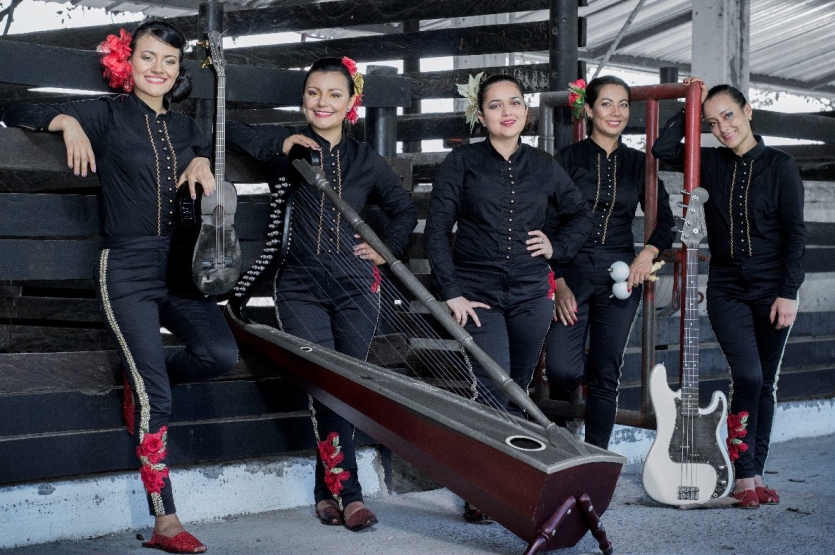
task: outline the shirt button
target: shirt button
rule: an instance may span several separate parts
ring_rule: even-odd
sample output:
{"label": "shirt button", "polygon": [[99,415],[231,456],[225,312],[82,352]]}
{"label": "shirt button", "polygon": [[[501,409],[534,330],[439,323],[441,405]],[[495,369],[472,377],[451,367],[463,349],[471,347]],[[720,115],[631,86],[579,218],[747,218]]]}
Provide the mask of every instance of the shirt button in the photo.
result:
{"label": "shirt button", "polygon": [[512,240],[512,237],[508,236],[508,239],[509,241]]}
{"label": "shirt button", "polygon": [[169,170],[172,168],[169,166],[167,166],[166,169]]}
{"label": "shirt button", "polygon": [[169,192],[174,190],[173,189],[173,188],[169,187]]}
{"label": "shirt button", "polygon": [[167,155],[166,160],[170,160],[171,159],[169,155],[168,157]]}
{"label": "shirt button", "polygon": [[510,203],[512,204],[516,201],[513,200],[511,200]]}
{"label": "shirt button", "polygon": [[510,251],[511,249],[511,247],[507,247],[507,250]]}
{"label": "shirt button", "polygon": [[170,181],[173,179],[169,176],[168,178],[167,176],[167,180]]}
{"label": "shirt button", "polygon": [[166,151],[167,151],[167,147],[163,147],[163,150]]}
{"label": "shirt button", "polygon": [[173,203],[173,199],[171,199],[170,198],[169,203]]}
{"label": "shirt button", "polygon": [[170,215],[173,214],[173,211],[170,211],[169,213]]}

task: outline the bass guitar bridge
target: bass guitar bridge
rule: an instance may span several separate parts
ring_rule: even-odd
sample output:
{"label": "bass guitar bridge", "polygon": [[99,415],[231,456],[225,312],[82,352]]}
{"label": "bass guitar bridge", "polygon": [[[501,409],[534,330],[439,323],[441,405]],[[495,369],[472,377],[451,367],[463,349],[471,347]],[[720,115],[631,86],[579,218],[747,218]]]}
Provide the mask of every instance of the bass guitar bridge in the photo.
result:
{"label": "bass guitar bridge", "polygon": [[699,488],[692,486],[678,486],[678,500],[698,500],[699,496]]}

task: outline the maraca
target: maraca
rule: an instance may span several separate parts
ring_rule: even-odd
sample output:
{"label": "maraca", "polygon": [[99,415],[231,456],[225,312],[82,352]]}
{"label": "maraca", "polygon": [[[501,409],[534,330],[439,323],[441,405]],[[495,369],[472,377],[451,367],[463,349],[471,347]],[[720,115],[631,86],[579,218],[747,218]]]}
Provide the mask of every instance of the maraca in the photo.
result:
{"label": "maraca", "polygon": [[609,268],[610,275],[615,282],[612,287],[612,292],[613,296],[621,300],[626,299],[631,295],[631,291],[627,282],[625,281],[628,279],[630,270],[628,265],[624,262],[620,261],[615,261]]}

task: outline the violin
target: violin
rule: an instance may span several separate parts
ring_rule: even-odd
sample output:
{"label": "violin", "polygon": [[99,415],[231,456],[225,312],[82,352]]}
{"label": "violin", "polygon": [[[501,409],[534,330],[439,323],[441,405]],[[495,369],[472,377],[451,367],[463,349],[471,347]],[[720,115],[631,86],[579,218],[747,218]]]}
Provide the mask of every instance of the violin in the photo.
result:
{"label": "violin", "polygon": [[216,190],[213,196],[205,196],[198,185],[196,200],[191,200],[187,185],[183,185],[178,192],[178,205],[181,221],[199,223],[199,229],[192,257],[191,272],[194,284],[205,295],[221,295],[229,292],[235,285],[241,273],[242,265],[240,244],[234,227],[234,220],[237,207],[237,193],[234,185],[225,180],[225,64],[222,48],[222,36],[218,31],[208,32],[208,40],[199,44],[210,51],[210,55],[202,65],[214,67],[217,78],[214,175],[216,182]]}

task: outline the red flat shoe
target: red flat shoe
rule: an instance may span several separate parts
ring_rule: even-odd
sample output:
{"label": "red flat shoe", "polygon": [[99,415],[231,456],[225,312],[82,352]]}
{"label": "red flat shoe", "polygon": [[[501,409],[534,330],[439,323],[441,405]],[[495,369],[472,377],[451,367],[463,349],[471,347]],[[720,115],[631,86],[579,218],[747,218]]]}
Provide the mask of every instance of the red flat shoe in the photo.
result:
{"label": "red flat shoe", "polygon": [[124,392],[122,410],[123,418],[126,424],[127,430],[130,435],[134,435],[135,425],[135,405],[132,390],[126,374],[123,372]]}
{"label": "red flat shoe", "polygon": [[760,502],[757,493],[752,489],[747,489],[740,492],[733,493],[733,497],[738,500],[737,507],[744,509],[756,509],[760,507]]}
{"label": "red flat shoe", "polygon": [[495,522],[487,514],[478,509],[473,507],[466,501],[464,507],[463,517],[467,522],[479,524],[490,524]]}
{"label": "red flat shoe", "polygon": [[173,537],[164,536],[155,532],[153,533],[150,541],[141,543],[143,547],[158,549],[169,553],[188,554],[195,553],[195,549],[206,546],[189,533],[184,531]]}
{"label": "red flat shoe", "polygon": [[780,499],[778,495],[775,490],[766,486],[759,486],[754,488],[758,498],[758,499],[761,504],[770,505],[774,505],[778,504]]}
{"label": "red flat shoe", "polygon": [[325,525],[337,526],[344,524],[344,519],[342,514],[336,506],[327,505],[322,508],[316,508],[316,514],[320,522]]}
{"label": "red flat shoe", "polygon": [[352,515],[345,520],[345,527],[352,531],[356,532],[370,527],[379,522],[378,521],[376,516],[373,512],[366,508],[361,508],[353,513]]}

